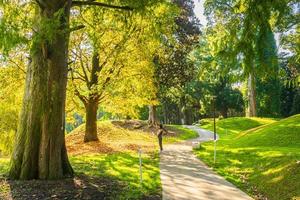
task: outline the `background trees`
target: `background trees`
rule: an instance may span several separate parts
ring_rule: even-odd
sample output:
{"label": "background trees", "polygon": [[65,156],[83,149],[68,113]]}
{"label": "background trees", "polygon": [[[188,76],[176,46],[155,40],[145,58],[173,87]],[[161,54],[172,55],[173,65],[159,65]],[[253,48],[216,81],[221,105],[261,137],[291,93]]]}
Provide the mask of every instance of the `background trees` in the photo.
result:
{"label": "background trees", "polygon": [[[195,67],[193,63],[189,58],[189,55],[193,49],[193,48],[198,42],[200,31],[200,24],[194,13],[194,1],[185,1],[177,0],[172,2],[180,9],[179,15],[175,18],[176,27],[171,37],[164,41],[164,42],[167,47],[161,55],[157,55],[154,59],[155,67],[155,77],[157,88],[159,88],[157,96],[162,104],[162,111],[160,117],[156,116],[156,109],[152,104],[149,108],[149,119],[150,124],[159,119],[152,120],[159,117],[162,122],[163,119],[167,120],[168,112],[175,112],[180,119],[173,120],[168,122],[187,123],[191,123],[192,119],[188,120],[189,116],[185,116],[189,113],[188,101],[185,96],[184,89],[185,85],[195,76]],[[171,90],[176,92],[178,94],[167,94],[172,93]],[[175,111],[169,111],[174,106]],[[174,104],[169,106],[169,103]]]}

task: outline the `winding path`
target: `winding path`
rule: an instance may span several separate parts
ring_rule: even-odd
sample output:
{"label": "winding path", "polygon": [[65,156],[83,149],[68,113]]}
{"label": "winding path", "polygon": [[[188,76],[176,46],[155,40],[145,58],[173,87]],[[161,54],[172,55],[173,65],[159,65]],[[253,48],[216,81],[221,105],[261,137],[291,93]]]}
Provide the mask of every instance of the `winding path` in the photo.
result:
{"label": "winding path", "polygon": [[224,179],[224,178],[218,175],[209,168],[194,155],[192,151],[192,146],[200,142],[213,140],[213,133],[195,126],[186,126],[186,127],[195,131],[199,134],[198,138],[178,144],[166,145],[164,150],[160,156],[160,167],[163,195],[163,200],[252,200],[249,196]]}

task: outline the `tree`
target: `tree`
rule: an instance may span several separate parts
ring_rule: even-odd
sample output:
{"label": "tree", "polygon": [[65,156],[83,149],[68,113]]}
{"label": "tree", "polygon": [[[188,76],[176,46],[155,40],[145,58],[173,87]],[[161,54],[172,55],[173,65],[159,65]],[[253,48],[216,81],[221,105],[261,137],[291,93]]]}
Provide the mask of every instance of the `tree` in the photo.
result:
{"label": "tree", "polygon": [[[7,28],[7,31],[1,33],[1,43],[2,49],[8,49],[18,45],[23,38],[25,42],[29,41],[31,47],[30,54],[30,61],[28,65],[23,103],[13,154],[11,160],[10,177],[14,179],[56,179],[73,175],[73,170],[69,162],[65,145],[64,132],[65,128],[65,106],[66,90],[68,67],[68,47],[69,35],[72,30],[77,30],[78,27],[69,27],[70,11],[72,6],[101,6],[114,9],[132,10],[127,6],[117,6],[93,1],[49,0],[39,0],[34,2],[8,3],[1,2],[1,6],[3,15],[1,19],[1,28]],[[13,10],[19,12],[30,6],[29,13],[21,13],[26,17],[19,21],[11,20],[11,24],[7,23],[7,18],[15,19],[21,16],[14,13]],[[31,34],[28,34],[28,30],[12,29],[11,26],[21,22],[34,30]],[[137,3],[137,7],[147,5],[148,1]],[[21,35],[18,31],[24,31]]]}
{"label": "tree", "polygon": [[71,38],[72,49],[71,50],[71,58],[73,61],[70,67],[71,83],[72,89],[84,106],[86,115],[85,121],[86,127],[84,140],[85,142],[96,141],[98,140],[97,133],[97,112],[99,103],[103,102],[105,95],[105,90],[108,85],[112,81],[114,77],[119,75],[124,65],[121,61],[122,57],[130,55],[125,55],[124,51],[126,51],[125,47],[135,31],[135,27],[127,23],[126,16],[122,19],[117,19],[113,16],[117,13],[111,12],[106,12],[104,9],[94,8],[81,13],[79,20],[86,26],[85,30],[73,35]]}
{"label": "tree", "polygon": [[[189,55],[193,49],[193,47],[197,44],[200,33],[200,24],[194,13],[194,2],[190,0],[189,1],[175,0],[172,2],[179,7],[180,11],[175,20],[176,28],[173,33],[172,37],[167,39],[164,43],[168,46],[163,54],[154,58],[154,62],[156,67],[155,74],[156,84],[159,89],[157,97],[165,103],[164,99],[166,96],[167,90],[173,87],[178,87],[178,91],[179,89],[184,87],[186,83],[192,79],[195,73],[194,64],[189,58]],[[154,105],[149,105],[149,124],[155,124],[157,120],[156,109]],[[183,100],[178,104],[181,105],[181,110],[185,110],[184,95],[179,98]],[[181,112],[180,115],[184,119],[187,119],[186,112]],[[187,122],[183,119],[183,123]]]}
{"label": "tree", "polygon": [[[123,14],[116,18],[116,12],[106,12],[105,10],[97,8],[81,11],[78,21],[86,27],[84,32],[76,32],[80,34],[73,34],[73,38],[70,43],[74,46],[71,57],[74,61],[71,65],[71,82],[72,89],[85,107],[86,112],[86,129],[84,141],[86,142],[98,140],[97,133],[97,111],[100,104],[104,107],[112,99],[116,100],[113,105],[119,108],[118,110],[127,110],[127,117],[137,114],[130,108],[142,105],[146,102],[151,102],[146,98],[151,98],[153,88],[150,80],[146,76],[152,77],[152,70],[148,70],[154,66],[148,62],[151,58],[154,51],[159,48],[160,42],[159,36],[166,33],[169,28],[163,28],[155,24],[159,21],[164,24],[168,24],[173,18],[173,14],[166,14],[161,12],[162,9],[167,13],[173,13],[173,6],[167,3],[162,3],[158,6],[154,6],[141,16],[138,14]],[[119,84],[121,81],[124,86],[138,79],[136,87],[129,90]],[[138,86],[143,84],[142,89],[149,92],[148,94],[140,90]],[[123,98],[122,102],[115,99]],[[148,83],[143,81],[148,79]],[[139,64],[144,63],[143,67]],[[116,114],[116,110],[114,109],[114,114]],[[111,90],[113,85],[115,88]],[[123,108],[119,106],[121,103]]]}
{"label": "tree", "polygon": [[[271,74],[276,77],[278,73],[278,66],[277,51],[273,32],[275,24],[281,19],[283,14],[289,9],[287,1],[238,1],[227,2],[225,1],[206,1],[206,13],[209,17],[210,21],[209,24],[213,31],[213,34],[218,35],[215,45],[215,49],[218,49],[219,55],[223,56],[225,61],[229,59],[243,61],[243,66],[244,74],[247,78],[248,92],[248,116],[257,116],[256,106],[257,108],[256,97],[256,79]],[[276,23],[271,23],[271,21]]]}

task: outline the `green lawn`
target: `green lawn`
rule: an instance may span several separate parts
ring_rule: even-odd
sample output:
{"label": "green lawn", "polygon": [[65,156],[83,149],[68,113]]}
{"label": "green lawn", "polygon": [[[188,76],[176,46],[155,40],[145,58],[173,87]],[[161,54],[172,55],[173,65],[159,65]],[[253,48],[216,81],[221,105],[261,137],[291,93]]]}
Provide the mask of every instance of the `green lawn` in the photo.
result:
{"label": "green lawn", "polygon": [[120,153],[115,154],[104,155],[79,156],[71,157],[71,162],[73,167],[77,174],[82,174],[92,176],[106,177],[115,179],[125,185],[122,190],[116,195],[115,199],[136,199],[141,198],[144,196],[160,196],[161,191],[161,187],[159,169],[159,159],[157,154],[150,155],[142,154],[142,165],[143,183],[141,184],[140,180],[139,163],[139,159],[138,154]]}
{"label": "green lawn", "polygon": [[[285,200],[300,196],[300,114],[292,117],[278,121],[273,119],[253,118],[231,118],[217,121],[217,133],[221,136],[217,144],[217,161],[215,165],[213,162],[213,142],[202,144],[201,148],[196,149],[195,152],[199,157],[216,171],[230,181],[257,199],[261,199],[265,197],[272,200]],[[212,130],[212,120],[205,120],[202,127]]]}

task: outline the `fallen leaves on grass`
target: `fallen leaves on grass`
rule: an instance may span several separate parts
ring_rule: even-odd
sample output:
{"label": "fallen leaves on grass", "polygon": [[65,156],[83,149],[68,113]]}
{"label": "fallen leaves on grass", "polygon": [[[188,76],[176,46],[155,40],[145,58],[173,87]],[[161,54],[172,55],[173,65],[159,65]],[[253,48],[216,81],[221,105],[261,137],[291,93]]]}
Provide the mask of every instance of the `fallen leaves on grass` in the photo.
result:
{"label": "fallen leaves on grass", "polygon": [[[68,151],[69,155],[83,155],[105,153],[111,153],[131,151],[136,151],[140,148],[145,152],[154,152],[157,148],[157,138],[155,134],[155,128],[146,128],[148,127],[145,123],[141,123],[141,125],[139,121],[129,120],[131,121],[124,121],[102,122],[98,123],[98,129],[97,129],[99,141],[90,142],[86,143],[83,142],[85,132],[84,131],[84,127],[81,127],[66,136],[66,144]],[[136,128],[139,126],[141,128]]]}

